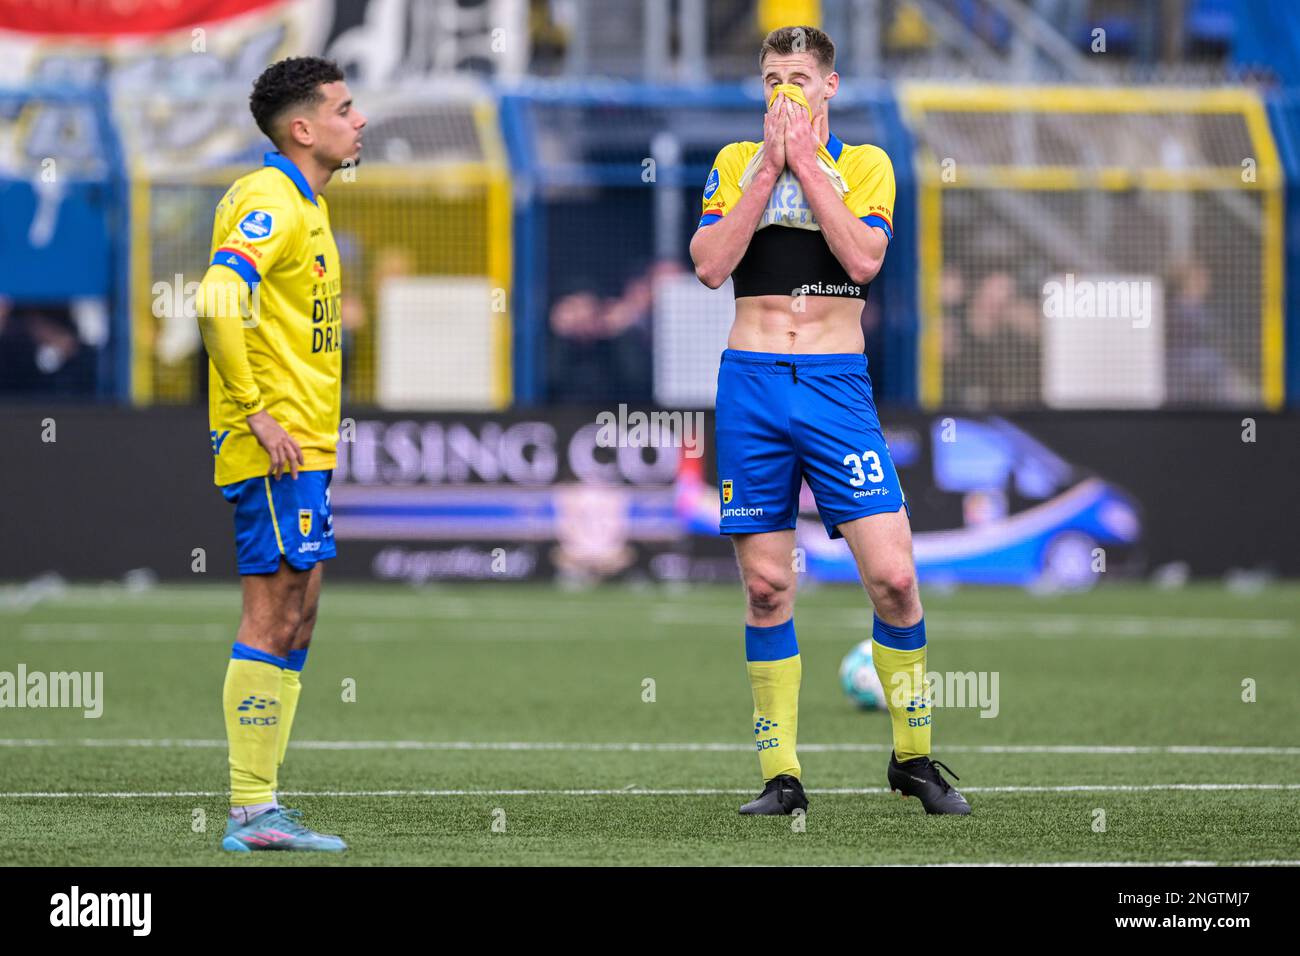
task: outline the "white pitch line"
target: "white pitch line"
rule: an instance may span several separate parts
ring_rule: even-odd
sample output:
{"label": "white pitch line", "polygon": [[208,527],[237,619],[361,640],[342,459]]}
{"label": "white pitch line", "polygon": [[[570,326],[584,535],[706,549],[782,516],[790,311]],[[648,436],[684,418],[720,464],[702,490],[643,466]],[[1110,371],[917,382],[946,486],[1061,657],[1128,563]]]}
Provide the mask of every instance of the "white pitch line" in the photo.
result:
{"label": "white pitch line", "polygon": [[[949,636],[973,639],[999,637],[1007,633],[1030,633],[1047,638],[1108,636],[1121,637],[1285,637],[1295,634],[1297,622],[1287,619],[1265,618],[1216,618],[1156,615],[1019,612],[1004,613],[940,611],[927,615],[927,626],[937,639]],[[688,626],[737,626],[737,617],[729,612],[678,606],[669,603],[652,607],[651,620],[657,623],[676,623]],[[869,607],[862,609],[814,609],[806,613],[810,626],[859,628],[870,626]]]}
{"label": "white pitch line", "polygon": [[[754,750],[751,744],[722,742],[603,742],[354,740],[307,740],[290,743],[294,749],[328,751],[403,750],[447,752],[452,751],[577,752],[700,752],[704,753],[727,752],[749,753]],[[942,753],[1005,755],[1166,755],[1300,756],[1300,746],[1130,745],[949,745],[942,748]],[[228,745],[225,739],[143,738],[0,738],[0,747],[53,747],[179,749],[224,749]],[[798,746],[804,753],[889,753],[891,745],[859,743],[811,743]]]}
{"label": "white pitch line", "polygon": [[[323,635],[329,640],[361,642],[535,640],[597,641],[610,639],[610,632],[585,633],[571,626],[609,608],[577,605],[543,608],[444,601],[413,609],[374,604],[328,606],[322,613],[327,626],[339,628]],[[1120,614],[1093,615],[1054,612],[1006,613],[939,611],[929,616],[928,623],[935,640],[1110,639],[1285,639],[1297,636],[1297,621],[1272,618],[1216,618]],[[24,623],[19,629],[20,640],[35,642],[104,642],[147,643],[229,639],[230,626],[214,622],[141,625],[132,621],[98,620]],[[691,639],[732,640],[744,617],[733,611],[658,603],[650,606],[644,618],[653,626],[683,625],[694,632]],[[841,630],[865,633],[870,623],[869,608],[842,608],[809,609],[800,618],[806,640],[842,640]],[[474,625],[439,633],[440,621]],[[663,635],[656,631],[644,639],[660,639]]]}
{"label": "white pitch line", "polygon": [[[540,642],[581,643],[606,642],[612,638],[606,634],[579,633],[561,624],[535,625],[526,634],[513,626],[500,625],[494,630],[480,624],[469,631],[438,633],[429,630],[428,625],[402,624],[395,630],[367,630],[356,624],[347,632],[317,633],[330,643],[536,643]],[[24,625],[19,639],[27,643],[194,644],[199,642],[228,643],[231,639],[230,628],[198,631],[182,626],[164,633],[143,633],[136,629],[124,629],[125,633],[87,630],[94,626],[82,625],[75,632],[57,633],[57,629],[44,630],[42,625]],[[1292,635],[1285,633],[1161,633],[1154,631],[1115,633],[1045,633],[1022,628],[1003,628],[1000,633],[945,632],[940,639],[945,642],[968,642],[1046,640],[1190,640],[1213,639],[1247,640],[1290,640]],[[801,634],[802,643],[843,642],[843,634]],[[693,635],[692,640],[704,639],[716,643],[735,637],[729,632],[726,637]],[[646,635],[643,640],[661,640],[663,635]],[[703,625],[716,628],[721,625]]]}
{"label": "white pitch line", "polygon": [[[615,789],[408,789],[340,791],[280,790],[280,796],[327,798],[417,797],[578,796],[730,796],[752,794],[753,788],[676,788],[656,789],[631,787]],[[1203,783],[1195,784],[1099,785],[964,787],[963,793],[1035,793],[1201,791],[1281,791],[1300,790],[1300,784],[1268,784]],[[109,798],[113,799],[152,798],[228,797],[228,791],[86,791],[0,792],[0,799],[23,799]],[[853,796],[891,793],[888,787],[838,788],[808,789],[808,794],[817,796],[842,795]]]}

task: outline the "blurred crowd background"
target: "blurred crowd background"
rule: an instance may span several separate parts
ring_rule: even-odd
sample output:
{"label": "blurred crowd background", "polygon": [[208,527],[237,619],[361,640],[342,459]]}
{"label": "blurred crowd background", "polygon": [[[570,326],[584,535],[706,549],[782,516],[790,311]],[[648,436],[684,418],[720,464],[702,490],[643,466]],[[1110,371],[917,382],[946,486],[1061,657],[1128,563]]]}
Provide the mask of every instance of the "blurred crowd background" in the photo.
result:
{"label": "blurred crowd background", "polygon": [[[344,266],[347,402],[357,406],[435,411],[621,402],[707,408],[732,306],[729,286],[713,293],[696,283],[686,251],[713,156],[727,141],[762,138],[757,48],[769,28],[801,22],[826,29],[837,43],[842,89],[832,108],[832,127],[845,142],[876,142],[891,155],[899,185],[895,239],[862,315],[873,382],[885,402],[931,409],[1280,407],[1300,401],[1300,340],[1287,277],[1300,277],[1300,259],[1285,223],[1298,213],[1300,18],[1283,0],[414,0],[222,0],[56,3],[16,0],[0,5],[0,388],[5,401],[64,399],[140,405],[204,403],[207,368],[186,291],[205,271],[214,201],[269,148],[247,115],[247,89],[265,64],[290,54],[321,54],[338,60],[371,118],[365,162],[328,188]],[[1101,290],[1126,282],[1150,301],[1151,316],[1049,317],[1044,289],[1063,278]]]}

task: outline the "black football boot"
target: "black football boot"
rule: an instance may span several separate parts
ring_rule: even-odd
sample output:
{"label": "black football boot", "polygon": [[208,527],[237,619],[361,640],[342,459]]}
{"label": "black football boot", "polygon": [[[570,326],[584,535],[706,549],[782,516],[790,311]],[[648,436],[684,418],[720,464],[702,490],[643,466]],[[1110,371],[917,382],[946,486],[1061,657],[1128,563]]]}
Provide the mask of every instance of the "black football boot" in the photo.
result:
{"label": "black football boot", "polygon": [[757,798],[741,807],[739,813],[747,815],[791,815],[796,809],[806,811],[808,806],[808,801],[799,779],[792,776],[782,774],[767,782],[763,791]]}
{"label": "black football boot", "polygon": [[887,773],[888,782],[892,790],[904,797],[915,796],[919,798],[927,814],[948,814],[967,815],[971,813],[971,807],[964,797],[943,778],[938,769],[942,767],[956,779],[961,779],[945,765],[926,756],[921,756],[899,763],[892,751]]}

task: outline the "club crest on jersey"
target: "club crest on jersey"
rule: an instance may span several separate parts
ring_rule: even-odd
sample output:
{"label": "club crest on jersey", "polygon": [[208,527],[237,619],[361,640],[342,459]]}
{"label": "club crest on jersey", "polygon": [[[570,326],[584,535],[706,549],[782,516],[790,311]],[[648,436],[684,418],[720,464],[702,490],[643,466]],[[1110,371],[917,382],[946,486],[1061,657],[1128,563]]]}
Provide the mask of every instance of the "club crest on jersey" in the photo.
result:
{"label": "club crest on jersey", "polygon": [[238,224],[238,229],[247,239],[256,241],[269,237],[273,230],[273,218],[271,214],[260,210],[256,210],[247,214]]}
{"label": "club crest on jersey", "polygon": [[711,198],[717,190],[720,182],[719,172],[717,168],[714,168],[708,177],[703,195],[706,200]]}
{"label": "club crest on jersey", "polygon": [[723,504],[727,504],[731,503],[733,495],[733,481],[728,479],[723,481],[721,487]]}
{"label": "club crest on jersey", "polygon": [[306,536],[310,534],[312,526],[312,511],[309,509],[300,509],[298,513],[300,535]]}

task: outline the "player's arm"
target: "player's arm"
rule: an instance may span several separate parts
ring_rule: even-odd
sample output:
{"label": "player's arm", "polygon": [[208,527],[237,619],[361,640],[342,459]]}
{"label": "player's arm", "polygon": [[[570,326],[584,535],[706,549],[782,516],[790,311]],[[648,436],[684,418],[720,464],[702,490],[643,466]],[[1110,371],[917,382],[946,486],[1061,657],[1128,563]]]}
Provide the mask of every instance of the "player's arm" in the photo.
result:
{"label": "player's arm", "polygon": [[[817,138],[803,108],[791,105],[794,115],[788,125],[786,143],[787,162],[799,181],[830,249],[853,282],[865,285],[874,279],[882,266],[890,237],[885,227],[864,221],[839,194],[817,164]],[[868,183],[853,190],[867,202],[877,198],[884,206],[893,207],[893,169],[877,170]],[[885,222],[881,216],[870,216],[874,221]],[[887,200],[882,197],[886,190],[889,194]]]}
{"label": "player's arm", "polygon": [[[764,120],[764,155],[762,164],[742,194],[736,184],[742,170],[736,169],[732,147],[725,148],[718,156],[714,169],[721,178],[716,188],[726,200],[721,206],[711,204],[712,195],[707,190],[704,205],[705,217],[691,241],[689,249],[697,277],[709,288],[718,289],[733,272],[743,258],[769,200],[774,186],[785,166],[785,128],[787,121],[783,95],[778,97]],[[709,222],[711,210],[715,216],[719,208],[723,209],[720,219]],[[728,193],[739,194],[732,204]]]}
{"label": "player's arm", "polygon": [[225,391],[247,416],[263,410],[265,406],[248,359],[244,335],[245,316],[255,294],[247,281],[226,265],[211,265],[205,274],[195,299],[197,318],[203,341]]}
{"label": "player's arm", "polygon": [[[224,390],[246,415],[250,429],[271,458],[271,471],[278,478],[287,468],[296,479],[298,467],[305,462],[301,449],[285,430],[267,411],[249,361],[245,337],[245,321],[256,321],[256,292],[263,271],[269,268],[283,249],[288,231],[288,215],[265,206],[257,210],[240,211],[239,226],[220,244],[195,297],[197,319],[203,341]],[[243,226],[254,212],[262,212],[271,224],[262,237]],[[276,234],[277,213],[281,235]]]}

